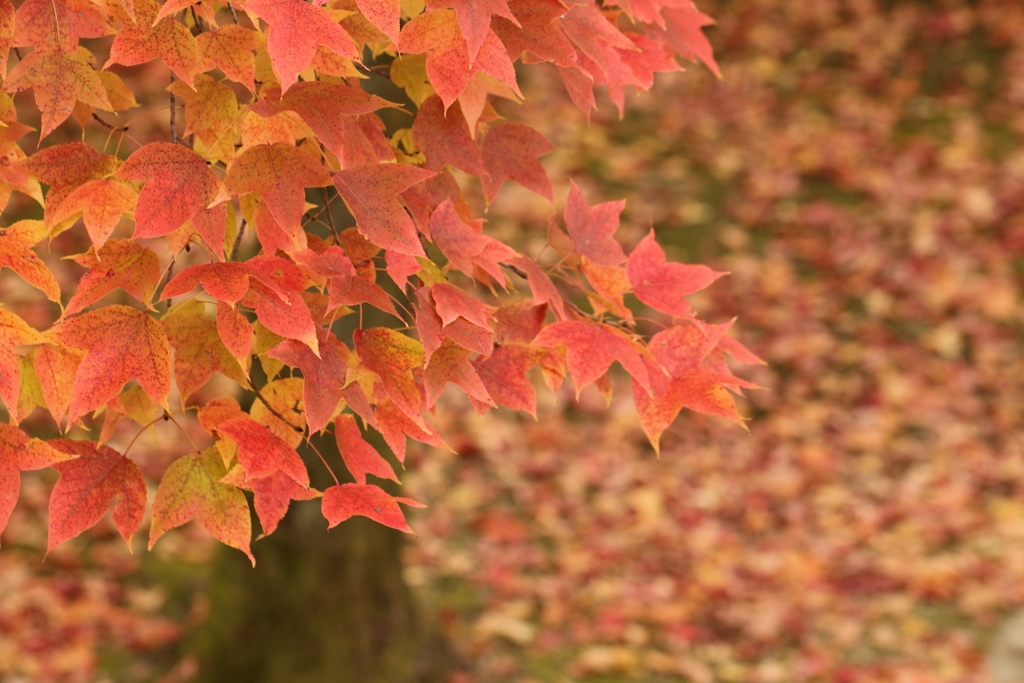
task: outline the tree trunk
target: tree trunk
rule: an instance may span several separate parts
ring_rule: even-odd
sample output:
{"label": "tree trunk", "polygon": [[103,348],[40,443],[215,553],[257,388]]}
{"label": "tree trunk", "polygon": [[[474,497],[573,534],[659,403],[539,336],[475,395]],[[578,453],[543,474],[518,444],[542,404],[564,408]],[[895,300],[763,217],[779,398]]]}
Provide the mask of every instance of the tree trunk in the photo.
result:
{"label": "tree trunk", "polygon": [[[201,683],[328,683],[351,681],[393,683],[441,683],[451,664],[450,649],[417,612],[414,599],[403,578],[400,552],[404,534],[357,516],[328,531],[317,501],[295,502],[276,533],[252,545],[257,562],[255,570],[241,552],[225,547],[218,550],[208,586],[210,617],[197,635],[194,648],[200,659]],[[332,438],[317,443],[329,463],[341,463]],[[312,476],[325,470],[315,455],[307,460]]]}

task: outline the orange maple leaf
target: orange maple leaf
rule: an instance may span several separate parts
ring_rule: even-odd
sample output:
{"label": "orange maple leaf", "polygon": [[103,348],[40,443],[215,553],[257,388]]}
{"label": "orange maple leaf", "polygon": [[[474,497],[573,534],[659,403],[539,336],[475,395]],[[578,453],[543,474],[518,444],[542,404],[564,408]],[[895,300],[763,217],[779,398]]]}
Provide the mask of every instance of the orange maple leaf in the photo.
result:
{"label": "orange maple leaf", "polygon": [[89,411],[98,408],[114,397],[129,380],[136,379],[145,391],[158,402],[164,402],[170,390],[171,363],[169,343],[160,323],[146,313],[121,305],[113,305],[62,320],[48,333],[57,341],[88,352],[75,374],[70,409],[70,424]]}
{"label": "orange maple leaf", "polygon": [[58,126],[67,119],[76,103],[80,101],[88,105],[109,111],[113,110],[102,81],[97,71],[78,53],[50,50],[32,52],[17,64],[6,79],[5,88],[8,92],[15,92],[31,87],[38,107],[42,114],[40,139],[44,138]]}

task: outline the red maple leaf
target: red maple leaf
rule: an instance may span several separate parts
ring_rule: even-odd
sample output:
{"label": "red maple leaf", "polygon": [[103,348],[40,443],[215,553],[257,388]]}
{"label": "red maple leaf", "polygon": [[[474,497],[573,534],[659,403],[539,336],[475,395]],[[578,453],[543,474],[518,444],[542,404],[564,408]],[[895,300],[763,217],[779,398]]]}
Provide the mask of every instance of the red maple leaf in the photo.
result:
{"label": "red maple leaf", "polygon": [[49,332],[57,341],[88,352],[75,375],[70,412],[70,423],[74,423],[79,417],[109,401],[129,381],[135,378],[151,397],[160,402],[165,400],[170,390],[170,347],[165,333],[157,320],[145,313],[125,306],[112,305],[63,320]]}
{"label": "red maple leaf", "polygon": [[379,487],[373,485],[348,483],[338,486],[333,486],[324,491],[322,506],[322,513],[329,523],[329,529],[356,515],[365,516],[386,526],[412,534],[398,503],[421,508],[425,506],[411,499],[392,496]]}
{"label": "red maple leaf", "polygon": [[308,473],[298,453],[280,438],[273,434],[269,428],[247,416],[240,416],[222,422],[216,427],[219,433],[235,442],[238,447],[238,459],[249,480],[270,476],[279,471],[290,477],[305,488],[309,487]]}
{"label": "red maple leaf", "polygon": [[249,148],[233,161],[228,170],[224,185],[233,196],[256,191],[263,199],[278,225],[297,243],[297,235],[302,232],[301,219],[304,212],[306,187],[325,186],[331,182],[331,177],[318,159],[293,145],[284,143],[277,143],[268,145],[256,145]]}
{"label": "red maple leaf", "polygon": [[577,253],[600,265],[613,266],[621,264],[626,258],[621,246],[612,236],[619,227],[620,215],[625,206],[625,201],[605,202],[592,207],[588,205],[577,185],[572,182],[565,211],[566,226]]}
{"label": "red maple leaf", "polygon": [[52,447],[47,443],[30,437],[16,426],[8,424],[0,424],[0,533],[4,530],[18,500],[20,489],[20,472],[24,470],[32,470],[44,468],[73,457]]}
{"label": "red maple leaf", "polygon": [[94,526],[110,508],[112,499],[118,499],[113,506],[113,520],[121,536],[129,546],[142,521],[146,505],[146,485],[139,466],[119,452],[107,446],[79,440],[58,439],[48,442],[51,447],[63,453],[77,457],[52,465],[61,475],[52,492],[49,504],[49,527],[48,550]]}
{"label": "red maple leaf", "polygon": [[494,125],[481,142],[481,155],[488,174],[481,177],[487,202],[492,201],[506,179],[514,180],[524,187],[548,199],[553,201],[553,189],[546,172],[537,159],[556,149],[543,135],[534,129],[519,123],[507,122]]}
{"label": "red maple leaf", "polygon": [[219,181],[201,157],[193,151],[181,145],[170,143],[157,142],[148,144],[130,155],[118,171],[117,175],[128,180],[145,181],[139,196],[135,214],[136,226],[134,238],[158,237],[172,232],[209,205],[217,194],[220,185]]}
{"label": "red maple leaf", "polygon": [[359,59],[358,51],[343,28],[322,9],[301,0],[249,0],[245,7],[269,24],[267,39],[267,50],[284,93],[297,81],[298,74],[308,67],[315,54],[319,44],[341,56],[354,59]]}
{"label": "red maple leaf", "polygon": [[426,256],[418,239],[415,225],[406,211],[400,206],[395,197],[412,186],[434,175],[434,173],[406,164],[371,164],[342,170],[334,174],[334,184],[356,221],[359,231],[377,246],[413,256]]}
{"label": "red maple leaf", "polygon": [[684,297],[706,287],[724,274],[713,271],[705,265],[687,265],[667,262],[662,247],[655,241],[653,229],[631,253],[627,262],[627,273],[634,292],[641,301],[664,313],[677,317],[689,315],[690,306]]}
{"label": "red maple leaf", "polygon": [[352,416],[345,414],[337,416],[335,420],[335,435],[338,448],[347,468],[358,484],[366,484],[366,474],[371,474],[379,478],[399,481],[391,465],[368,443],[363,439],[358,425]]}

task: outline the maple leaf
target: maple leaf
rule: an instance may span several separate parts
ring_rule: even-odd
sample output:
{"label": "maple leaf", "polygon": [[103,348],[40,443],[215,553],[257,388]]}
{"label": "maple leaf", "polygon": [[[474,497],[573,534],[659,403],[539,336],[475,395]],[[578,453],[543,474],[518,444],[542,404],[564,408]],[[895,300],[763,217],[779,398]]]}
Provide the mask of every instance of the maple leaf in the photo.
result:
{"label": "maple leaf", "polygon": [[486,38],[491,25],[491,16],[496,15],[506,19],[515,25],[520,26],[519,22],[509,8],[507,0],[428,0],[428,10],[433,10],[445,7],[453,8],[461,31],[467,43],[468,55],[471,62],[475,60]]}
{"label": "maple leaf", "polygon": [[606,325],[588,321],[561,321],[552,324],[542,330],[533,341],[533,346],[552,348],[565,345],[567,352],[567,364],[576,384],[577,394],[586,386],[606,373],[612,362],[617,360],[644,389],[650,390],[650,382],[647,368],[633,343],[624,335]]}
{"label": "maple leaf", "polygon": [[314,354],[319,355],[319,346],[316,332],[317,328],[304,298],[297,291],[287,291],[278,296],[260,292],[251,292],[255,301],[253,307],[260,322],[269,330],[282,337],[299,340],[310,348]]}
{"label": "maple leaf", "polygon": [[606,78],[609,71],[609,56],[613,59],[617,56],[613,49],[635,49],[633,43],[603,14],[595,3],[575,3],[563,17],[562,26],[566,34],[595,65]]}
{"label": "maple leaf", "polygon": [[415,423],[401,408],[385,397],[375,397],[376,404],[374,414],[380,432],[400,463],[404,463],[406,451],[406,438],[408,437],[438,448],[449,449],[434,427],[425,421],[420,424]]}
{"label": "maple leaf", "polygon": [[580,268],[593,288],[595,293],[586,292],[595,313],[599,315],[605,312],[610,312],[624,320],[632,320],[632,313],[625,305],[623,295],[632,289],[625,268],[621,266],[604,266],[593,263],[585,257],[581,257]]}
{"label": "maple leaf", "polygon": [[113,305],[65,319],[52,328],[49,334],[57,341],[88,352],[75,374],[70,409],[70,424],[89,411],[99,407],[114,397],[124,384],[134,379],[158,402],[164,402],[170,390],[171,363],[169,343],[160,323],[147,314],[125,306]]}
{"label": "maple leaf", "polygon": [[146,506],[146,484],[139,466],[119,452],[107,446],[87,441],[57,439],[47,442],[51,447],[74,458],[52,465],[61,475],[53,489],[49,504],[49,534],[47,551],[95,525],[110,508],[112,499],[119,498],[113,505],[113,520],[124,541],[131,547],[131,540],[141,524]]}
{"label": "maple leaf", "polygon": [[472,138],[470,129],[462,113],[460,105],[456,101],[446,112],[440,97],[432,96],[421,104],[413,124],[412,130],[416,144],[426,156],[428,170],[441,171],[447,165],[478,175],[486,172],[483,166],[478,145]]}
{"label": "maple leaf", "polygon": [[400,503],[413,507],[426,507],[411,499],[392,496],[376,485],[347,483],[330,487],[324,491],[322,503],[322,513],[329,523],[328,528],[332,528],[355,515],[365,516],[383,525],[408,533],[413,533],[398,505]]}
{"label": "maple leaf", "polygon": [[660,436],[675,419],[683,407],[699,412],[729,419],[746,428],[742,419],[737,412],[733,396],[722,384],[739,384],[749,388],[756,388],[756,385],[744,382],[730,375],[724,375],[699,368],[684,371],[679,377],[666,378],[651,370],[653,392],[648,393],[646,389],[634,383],[633,394],[640,423],[656,452],[660,452]]}
{"label": "maple leaf", "polygon": [[207,30],[196,37],[200,58],[199,71],[206,72],[211,70],[215,67],[220,68],[227,77],[246,86],[251,92],[255,92],[255,58],[253,51],[263,43],[262,34],[234,24],[228,24],[212,32]]}
{"label": "maple leaf", "polygon": [[406,24],[402,29],[398,45],[400,53],[425,54],[426,75],[447,109],[467,86],[472,75],[467,44],[459,29],[455,13],[450,10],[440,10],[419,15]]}
{"label": "maple leaf", "polygon": [[186,120],[185,135],[193,133],[211,150],[211,154],[215,159],[230,160],[234,153],[235,134],[228,134],[233,131],[239,112],[238,104],[234,92],[227,84],[217,81],[207,74],[195,74],[194,87],[190,87],[183,81],[175,81],[167,89],[184,100]]}
{"label": "maple leaf", "polygon": [[399,44],[400,53],[426,54],[426,74],[447,110],[466,88],[475,73],[482,70],[504,83],[520,96],[513,66],[501,42],[491,29],[487,29],[476,56],[471,61],[467,42],[460,29],[456,13],[447,9],[440,9],[416,16],[402,28]]}
{"label": "maple leaf", "polygon": [[253,479],[246,478],[244,469],[237,465],[232,467],[225,476],[220,479],[220,483],[227,484],[252,491],[254,507],[263,530],[261,538],[269,535],[275,531],[287,512],[292,500],[310,500],[320,497],[321,493],[315,489],[302,487],[290,477],[279,471],[270,476]]}
{"label": "maple leaf", "polygon": [[37,347],[34,356],[34,368],[46,406],[56,422],[60,423],[63,416],[68,410],[71,402],[74,378],[85,352],[62,344],[47,344]]}
{"label": "maple leaf", "polygon": [[447,199],[437,207],[431,216],[429,226],[431,236],[434,241],[455,268],[468,275],[473,275],[473,259],[481,253],[490,243],[489,239],[472,226],[464,222],[451,202]]}
{"label": "maple leaf", "polygon": [[424,383],[426,395],[426,405],[429,409],[435,404],[448,381],[460,387],[473,399],[481,403],[494,405],[493,402],[474,366],[469,359],[473,352],[453,342],[450,338],[446,338],[438,349],[432,353],[424,371]]}
{"label": "maple leaf", "polygon": [[526,372],[540,361],[545,351],[523,344],[509,344],[496,347],[490,357],[478,359],[474,364],[478,375],[493,402],[517,410],[523,410],[536,418],[536,394],[532,382],[525,376]]}
{"label": "maple leaf", "polygon": [[157,142],[145,145],[128,157],[117,173],[118,177],[129,180],[146,181],[140,193],[135,214],[136,226],[134,239],[157,237],[170,233],[208,206],[217,194],[219,187],[219,181],[200,156],[190,149],[178,144]]}
{"label": "maple leaf", "polygon": [[193,88],[194,78],[199,66],[199,49],[195,38],[185,25],[171,17],[159,17],[161,6],[152,0],[134,0],[134,19],[121,9],[122,27],[116,34],[110,49],[110,55],[103,68],[107,69],[111,64],[122,64],[128,66],[142,64],[159,58],[173,71],[176,76]]}
{"label": "maple leaf", "polygon": [[[191,225],[202,238],[208,248],[220,258],[224,257],[225,240],[228,233],[228,223],[236,230],[233,211],[229,213],[227,204],[219,204],[213,207],[199,211],[191,219]],[[174,253],[181,252],[178,248]],[[184,227],[188,228],[188,222]],[[189,231],[189,237],[193,234]]]}
{"label": "maple leaf", "polygon": [[[416,309],[416,322],[424,347],[425,358],[429,360],[431,354],[439,348],[445,339],[449,338],[457,344],[486,356],[492,352],[494,341],[494,334],[490,327],[480,325],[467,319],[457,312],[449,318],[449,323],[444,323],[437,312],[431,288],[424,288],[419,291]],[[485,318],[488,312],[484,310],[483,314]],[[454,312],[451,307],[448,312]]]}
{"label": "maple leaf", "polygon": [[515,343],[528,344],[535,338],[543,326],[547,311],[547,304],[536,305],[530,300],[522,299],[507,303],[497,308],[494,312],[494,321],[493,326],[497,343],[502,345]]}
{"label": "maple leaf", "polygon": [[488,174],[481,176],[487,201],[492,202],[506,179],[510,179],[553,202],[553,189],[546,172],[537,159],[556,149],[543,135],[534,129],[519,123],[506,122],[494,125],[481,142],[481,155]]}
{"label": "maple leaf", "polygon": [[138,197],[136,191],[126,184],[115,179],[97,179],[88,182],[75,189],[58,204],[52,214],[50,224],[60,223],[81,213],[87,231],[94,246],[101,248],[112,233],[124,214],[133,213]]}
{"label": "maple leaf", "polygon": [[556,287],[549,277],[536,262],[524,256],[520,256],[510,260],[509,264],[524,272],[533,295],[533,302],[548,304],[554,311],[557,317],[564,320],[566,317],[563,300]]}
{"label": "maple leaf", "polygon": [[249,0],[245,7],[270,25],[266,41],[268,53],[281,86],[282,92],[286,92],[297,80],[297,75],[309,65],[320,45],[343,57],[358,59],[359,53],[344,29],[322,9],[301,0]]}
{"label": "maple leaf", "polygon": [[225,182],[226,189],[234,196],[250,192],[257,192],[263,199],[279,226],[297,242],[297,233],[302,232],[301,221],[305,205],[305,187],[325,186],[331,183],[331,176],[317,158],[290,144],[277,143],[252,146],[235,159],[229,168]]}
{"label": "maple leaf", "polygon": [[238,459],[249,480],[270,476],[279,471],[290,477],[305,489],[309,487],[308,473],[298,453],[280,438],[271,432],[269,428],[247,416],[240,416],[221,422],[217,427],[218,432],[238,445]]}
{"label": "maple leaf", "polygon": [[65,317],[73,315],[99,300],[107,294],[118,288],[122,289],[144,303],[148,304],[160,275],[160,261],[155,253],[132,240],[118,239],[109,241],[100,248],[93,247],[88,252],[72,257],[78,264],[90,268],[80,281],[64,312]]}
{"label": "maple leaf", "polygon": [[366,484],[366,474],[371,474],[379,478],[399,481],[391,465],[368,443],[363,439],[358,425],[354,417],[343,413],[335,418],[335,435],[338,448],[347,468],[358,484]]}
{"label": "maple leaf", "polygon": [[606,202],[592,207],[588,205],[577,185],[572,181],[565,211],[566,226],[573,243],[576,253],[586,257],[595,263],[605,266],[615,266],[621,264],[626,258],[621,246],[613,237],[619,225],[621,213],[625,206],[625,201]]}
{"label": "maple leaf", "polygon": [[237,359],[243,359],[249,356],[253,340],[254,327],[242,313],[223,301],[217,301],[216,324],[218,333],[227,350]]}
{"label": "maple leaf", "polygon": [[[648,348],[668,374],[659,373],[649,361],[652,390],[649,394],[634,385],[634,398],[640,423],[656,451],[659,451],[660,436],[684,408],[732,420],[745,428],[744,422],[737,412],[733,395],[725,388],[758,388],[754,384],[735,378],[723,365],[724,373],[708,366],[709,355],[718,348],[732,322],[719,325],[693,324],[680,325],[661,331],[650,340]],[[755,362],[760,360],[753,356]]]}
{"label": "maple leaf", "polygon": [[0,533],[4,530],[18,499],[20,490],[20,472],[24,470],[34,470],[48,467],[54,464],[74,457],[53,448],[45,442],[30,437],[16,426],[8,424],[0,424]]}
{"label": "maple leaf", "polygon": [[664,7],[662,11],[665,27],[651,27],[652,34],[662,42],[672,46],[676,52],[692,61],[700,60],[720,79],[721,73],[710,44],[700,28],[714,24],[714,20],[698,11],[693,2],[684,2]]}
{"label": "maple leaf", "polygon": [[370,328],[354,331],[355,348],[364,366],[379,377],[387,395],[406,415],[418,425],[422,425],[423,398],[419,387],[412,374],[412,369],[421,369],[424,364],[424,354],[422,344],[394,330],[387,328]]}
{"label": "maple leaf", "polygon": [[673,263],[667,263],[663,249],[656,243],[652,229],[632,252],[627,261],[627,273],[635,295],[643,302],[664,313],[677,317],[689,315],[690,306],[684,297],[708,286],[725,273],[716,272],[703,265],[688,265]]}
{"label": "maple leaf", "polygon": [[6,74],[8,65],[10,51],[14,44],[16,32],[16,12],[14,7],[9,0],[0,0],[0,73]]}
{"label": "maple leaf", "polygon": [[205,304],[193,299],[173,306],[161,319],[160,323],[171,346],[175,349],[174,368],[175,380],[183,399],[199,389],[218,371],[243,385],[248,383],[247,373],[222,342],[216,322],[205,314]]}
{"label": "maple leaf", "polygon": [[492,26],[504,45],[510,58],[514,60],[518,58],[525,52],[529,52],[544,61],[552,62],[561,67],[569,67],[577,65],[576,52],[562,28],[562,16],[569,10],[558,0],[509,0],[509,7],[518,22],[513,22],[500,16],[492,21]]}
{"label": "maple leaf", "polygon": [[31,86],[37,106],[42,113],[40,139],[45,138],[70,115],[76,102],[80,101],[88,105],[109,111],[113,110],[102,81],[95,69],[77,52],[51,51],[34,51],[16,65],[6,79],[5,90],[13,93]]}
{"label": "maple leaf", "polygon": [[206,292],[218,300],[232,304],[242,299],[249,290],[251,278],[258,280],[272,290],[275,286],[273,282],[265,278],[249,264],[233,262],[219,262],[187,267],[166,284],[161,294],[161,299],[166,299],[190,292],[197,286],[202,286]]}
{"label": "maple leaf", "polygon": [[[361,303],[368,303],[399,318],[390,297],[384,289],[369,279],[358,274],[348,255],[337,245],[332,245],[319,254],[309,251],[297,254],[297,262],[307,269],[329,279],[329,309],[333,310],[337,305],[353,305]],[[416,261],[417,271],[420,265]]]}
{"label": "maple leaf", "polygon": [[18,7],[13,35],[17,46],[33,46],[37,51],[57,50],[67,53],[76,52],[80,38],[97,38],[107,35],[110,31],[101,8],[89,0],[27,0]]}
{"label": "maple leaf", "polygon": [[19,402],[21,387],[21,376],[17,358],[14,351],[16,345],[45,343],[46,338],[15,314],[0,307],[0,395],[8,409],[8,413],[15,413]]}
{"label": "maple leaf", "polygon": [[293,340],[286,340],[267,352],[268,357],[277,359],[292,367],[297,367],[302,371],[304,380],[303,401],[310,433],[318,432],[328,424],[338,412],[343,390],[347,380],[351,350],[330,332],[322,329],[318,333],[320,357],[315,356],[307,345]]}
{"label": "maple leaf", "polygon": [[436,174],[429,171],[405,164],[370,164],[347,169],[335,173],[333,177],[334,184],[356,221],[357,227],[366,238],[379,247],[414,256],[426,256],[417,237],[416,227],[408,214],[395,199],[398,194]]}
{"label": "maple leaf", "polygon": [[467,321],[488,331],[493,317],[491,310],[482,302],[458,288],[446,283],[430,286],[430,295],[433,300],[436,311],[443,325],[447,326],[461,317]]}
{"label": "maple leaf", "polygon": [[99,153],[90,146],[83,143],[68,143],[45,148],[20,163],[20,167],[51,186],[47,193],[44,218],[51,227],[56,221],[54,215],[66,198],[91,180],[101,178],[115,171],[120,162],[116,157]]}
{"label": "maple leaf", "polygon": [[37,244],[47,236],[48,230],[44,222],[36,220],[23,220],[5,228],[0,228],[0,268],[10,268],[35,287],[39,289],[52,301],[60,302],[60,287],[51,271],[30,248]]}
{"label": "maple leaf", "polygon": [[398,43],[401,4],[400,0],[355,0],[360,11],[370,23],[381,31],[396,44]]}
{"label": "maple leaf", "polygon": [[343,158],[347,140],[358,115],[368,114],[386,107],[396,107],[396,104],[377,96],[344,84],[318,81],[296,83],[282,96],[279,88],[270,88],[265,90],[261,99],[248,108],[261,116],[269,118],[286,111],[294,111],[313,131],[320,142],[339,158]]}
{"label": "maple leaf", "polygon": [[251,524],[249,507],[242,490],[218,481],[227,473],[217,449],[212,447],[202,452],[183,456],[170,465],[160,482],[153,505],[148,548],[152,549],[156,541],[166,532],[195,518],[220,541],[245,553],[255,566],[255,560],[250,550]]}

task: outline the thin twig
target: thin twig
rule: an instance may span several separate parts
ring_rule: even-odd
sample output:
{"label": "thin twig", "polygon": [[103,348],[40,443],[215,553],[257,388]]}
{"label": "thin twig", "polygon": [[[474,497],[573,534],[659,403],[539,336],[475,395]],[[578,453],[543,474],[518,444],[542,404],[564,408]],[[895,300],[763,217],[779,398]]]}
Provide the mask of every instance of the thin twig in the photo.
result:
{"label": "thin twig", "polygon": [[322,187],[325,203],[325,209],[329,222],[329,226],[335,239],[335,244],[340,245],[340,237],[337,231],[331,210],[330,209],[330,199],[329,192],[327,187]]}
{"label": "thin twig", "polygon": [[257,397],[273,415],[282,421],[286,425],[292,426],[296,431],[300,432],[305,431],[300,428],[294,426],[280,413],[272,406],[262,394],[259,388],[255,384],[250,375],[248,379],[250,386],[255,393]]}
{"label": "thin twig", "polygon": [[236,11],[231,1],[227,0],[226,4],[230,11],[232,15],[235,24],[238,25],[239,23],[238,16]]}
{"label": "thin twig", "polygon": [[201,18],[197,16],[194,6],[189,7],[194,23],[194,24],[200,34],[205,31],[204,25]]}
{"label": "thin twig", "polygon": [[107,122],[102,119],[94,112],[91,114],[91,118],[99,123],[106,128],[112,131],[126,131],[128,130],[127,126],[117,127]]}
{"label": "thin twig", "polygon": [[240,244],[243,237],[246,226],[246,220],[243,218],[238,230],[231,252],[229,256],[231,260],[237,260],[237,254],[240,247]]}
{"label": "thin twig", "polygon": [[[172,140],[173,144],[178,144],[179,140],[176,128],[176,98],[172,90],[170,93],[170,116],[169,114]],[[172,86],[176,79],[174,74],[172,72],[170,79]]]}

